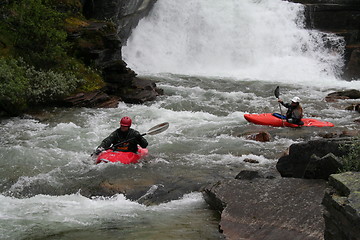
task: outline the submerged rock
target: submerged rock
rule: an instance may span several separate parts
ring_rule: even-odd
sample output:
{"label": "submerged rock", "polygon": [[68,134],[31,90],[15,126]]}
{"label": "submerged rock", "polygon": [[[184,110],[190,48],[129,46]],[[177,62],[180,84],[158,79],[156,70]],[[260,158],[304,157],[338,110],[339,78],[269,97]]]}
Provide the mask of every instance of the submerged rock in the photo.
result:
{"label": "submerged rock", "polygon": [[267,142],[271,140],[271,136],[269,132],[265,131],[261,131],[259,132],[241,133],[235,134],[235,136],[240,137],[245,137],[247,139],[262,142]]}
{"label": "submerged rock", "polygon": [[286,240],[300,239],[315,240],[323,239],[324,223],[321,202],[326,186],[326,182],[322,180],[288,179],[287,178],[263,179],[255,176],[248,180],[225,180],[209,186],[205,188],[204,196],[209,205],[221,212],[220,229],[228,240],[234,240],[242,239],[261,240],[277,240],[281,239]]}

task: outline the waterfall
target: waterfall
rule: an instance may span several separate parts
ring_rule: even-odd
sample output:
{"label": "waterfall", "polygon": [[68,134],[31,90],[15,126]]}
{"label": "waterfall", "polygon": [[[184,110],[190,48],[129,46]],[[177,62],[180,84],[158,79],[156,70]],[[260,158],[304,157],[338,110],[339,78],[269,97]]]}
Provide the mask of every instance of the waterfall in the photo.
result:
{"label": "waterfall", "polygon": [[150,73],[171,73],[210,76],[233,77],[244,79],[254,79],[276,81],[289,81],[293,82],[304,81],[312,81],[322,79],[336,79],[343,64],[342,56],[344,48],[344,40],[338,36],[317,31],[304,29],[304,5],[279,0],[227,0],[223,1],[213,0],[158,0],[149,16],[141,21],[132,34],[123,50],[123,57],[132,69],[141,74]]}

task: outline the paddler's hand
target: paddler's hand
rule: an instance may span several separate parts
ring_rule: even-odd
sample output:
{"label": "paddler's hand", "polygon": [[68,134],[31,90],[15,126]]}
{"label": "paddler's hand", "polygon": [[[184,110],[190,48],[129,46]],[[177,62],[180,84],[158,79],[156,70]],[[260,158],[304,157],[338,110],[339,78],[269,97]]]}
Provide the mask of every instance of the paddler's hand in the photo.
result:
{"label": "paddler's hand", "polygon": [[284,102],[280,99],[278,99],[278,102],[280,103]]}
{"label": "paddler's hand", "polygon": [[99,155],[101,152],[105,150],[104,148],[100,147],[98,147],[94,152],[95,155]]}

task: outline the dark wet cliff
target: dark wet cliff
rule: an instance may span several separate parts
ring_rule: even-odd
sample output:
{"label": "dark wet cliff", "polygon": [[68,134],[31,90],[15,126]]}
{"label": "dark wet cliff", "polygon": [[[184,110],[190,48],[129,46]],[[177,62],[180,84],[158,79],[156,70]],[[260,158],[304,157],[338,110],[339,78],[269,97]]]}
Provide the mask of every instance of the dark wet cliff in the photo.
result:
{"label": "dark wet cliff", "polygon": [[156,0],[110,0],[106,1],[98,0],[83,0],[83,7],[84,15],[88,18],[93,18],[105,20],[110,20],[114,22],[118,27],[118,32],[121,42],[125,43],[127,39],[130,35],[132,30],[138,23],[140,19],[147,15],[152,8]]}
{"label": "dark wet cliff", "polygon": [[[109,1],[93,0],[81,0],[83,13],[89,23],[78,31],[73,32],[70,36],[76,43],[77,49],[80,58],[84,59],[89,65],[95,65],[96,68],[101,70],[103,79],[106,84],[105,88],[99,92],[82,93],[71,96],[66,99],[66,104],[70,106],[91,106],[110,107],[117,106],[117,98],[124,102],[133,103],[141,103],[154,100],[162,91],[156,87],[155,83],[146,79],[138,78],[133,70],[127,67],[127,65],[122,59],[122,54],[121,49],[130,35],[133,28],[135,28],[139,21],[150,12],[156,0],[113,0]],[[109,25],[114,28],[109,31]],[[107,99],[112,98],[112,100]]]}
{"label": "dark wet cliff", "polygon": [[344,37],[346,43],[344,56],[345,64],[343,78],[349,80],[360,79],[360,2],[357,0],[287,0],[292,2],[304,4],[306,7],[305,13],[306,17],[306,27],[310,29],[314,29],[326,32],[330,32]]}

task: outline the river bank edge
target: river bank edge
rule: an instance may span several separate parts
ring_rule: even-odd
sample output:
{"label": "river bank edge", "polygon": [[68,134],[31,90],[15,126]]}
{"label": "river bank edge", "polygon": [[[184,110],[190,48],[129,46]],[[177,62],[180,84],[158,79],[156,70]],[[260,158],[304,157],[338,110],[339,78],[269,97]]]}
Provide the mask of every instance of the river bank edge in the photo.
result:
{"label": "river bank edge", "polygon": [[276,167],[281,177],[274,173],[270,175],[255,171],[242,171],[234,179],[220,181],[209,185],[203,191],[205,200],[212,208],[221,214],[219,229],[227,239],[298,239],[319,239],[332,240],[359,239],[360,233],[360,172],[351,172],[337,173],[341,157],[348,153],[342,146],[356,142],[360,142],[359,138],[347,138],[322,139],[290,145],[289,154],[280,158]]}

